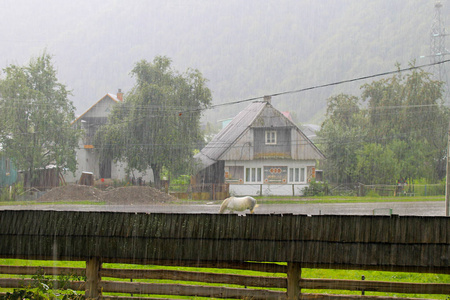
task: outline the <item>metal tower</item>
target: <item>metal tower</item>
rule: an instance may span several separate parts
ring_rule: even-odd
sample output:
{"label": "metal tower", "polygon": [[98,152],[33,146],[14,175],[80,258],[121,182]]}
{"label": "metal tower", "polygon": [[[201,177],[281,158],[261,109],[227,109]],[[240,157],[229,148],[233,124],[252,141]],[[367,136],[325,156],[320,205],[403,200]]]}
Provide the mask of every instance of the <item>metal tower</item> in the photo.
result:
{"label": "metal tower", "polygon": [[441,2],[437,1],[435,4],[435,13],[431,29],[430,38],[430,62],[434,64],[431,71],[434,75],[436,80],[443,81],[446,86],[446,90],[448,90],[448,85],[447,74],[445,66],[441,63],[445,58],[445,56],[450,54],[450,51],[446,49],[445,44],[445,38],[447,35],[441,19],[441,12],[440,10],[442,6]]}

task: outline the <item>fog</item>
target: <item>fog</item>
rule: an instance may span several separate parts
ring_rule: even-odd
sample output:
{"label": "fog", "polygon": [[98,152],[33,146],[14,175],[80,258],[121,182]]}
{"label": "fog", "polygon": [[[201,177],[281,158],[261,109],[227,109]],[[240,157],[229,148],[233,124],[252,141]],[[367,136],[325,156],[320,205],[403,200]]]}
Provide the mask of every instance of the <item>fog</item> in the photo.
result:
{"label": "fog", "polygon": [[[394,70],[396,61],[405,67],[413,60],[418,65],[430,63],[429,58],[419,58],[430,54],[430,31],[434,15],[434,0],[333,1],[299,1],[295,0],[277,1],[203,1],[193,0],[147,1],[102,0],[60,1],[2,0],[0,4],[2,15],[0,22],[0,67],[4,68],[10,64],[24,65],[33,57],[38,57],[44,50],[53,55],[59,80],[74,92],[71,98],[79,115],[107,93],[115,93],[120,87],[126,94],[135,83],[129,74],[135,63],[143,59],[151,62],[156,55],[163,55],[172,59],[174,68],[182,72],[189,68],[197,69],[209,80],[208,85],[213,93],[213,105],[304,88]],[[281,110],[288,110],[294,113],[298,123],[320,123],[324,115],[327,97],[342,92],[351,94],[358,93],[362,81],[312,91],[273,97],[273,105]],[[246,103],[207,110],[204,119],[210,121],[233,117]],[[449,15],[450,1],[442,1],[442,16]]]}

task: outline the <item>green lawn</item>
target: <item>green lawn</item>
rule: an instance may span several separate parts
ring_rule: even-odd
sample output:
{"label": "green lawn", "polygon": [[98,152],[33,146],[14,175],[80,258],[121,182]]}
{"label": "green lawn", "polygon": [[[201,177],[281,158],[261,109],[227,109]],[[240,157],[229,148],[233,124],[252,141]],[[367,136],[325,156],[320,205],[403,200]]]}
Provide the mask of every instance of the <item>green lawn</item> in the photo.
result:
{"label": "green lawn", "polygon": [[445,202],[445,196],[404,196],[400,197],[388,196],[383,196],[371,197],[367,196],[363,197],[351,196],[327,196],[305,197],[276,196],[270,197],[256,197],[259,203],[274,204],[278,203],[285,204],[290,204],[288,203],[297,204],[320,203],[361,203],[394,202],[413,202],[436,201],[440,201]]}

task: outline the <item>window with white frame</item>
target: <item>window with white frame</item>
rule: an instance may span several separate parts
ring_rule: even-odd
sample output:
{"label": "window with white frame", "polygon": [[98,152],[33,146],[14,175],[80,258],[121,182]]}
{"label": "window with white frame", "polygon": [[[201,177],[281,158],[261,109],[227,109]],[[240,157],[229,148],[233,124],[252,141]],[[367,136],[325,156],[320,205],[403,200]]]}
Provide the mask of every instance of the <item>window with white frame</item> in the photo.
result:
{"label": "window with white frame", "polygon": [[298,183],[305,182],[305,168],[289,168],[289,182],[294,183]]}
{"label": "window with white frame", "polygon": [[245,181],[248,182],[252,183],[253,182],[261,182],[262,180],[262,169],[260,168],[246,168],[245,175]]}
{"label": "window with white frame", "polygon": [[265,144],[269,145],[273,145],[277,144],[277,132],[274,130],[269,130],[265,131]]}

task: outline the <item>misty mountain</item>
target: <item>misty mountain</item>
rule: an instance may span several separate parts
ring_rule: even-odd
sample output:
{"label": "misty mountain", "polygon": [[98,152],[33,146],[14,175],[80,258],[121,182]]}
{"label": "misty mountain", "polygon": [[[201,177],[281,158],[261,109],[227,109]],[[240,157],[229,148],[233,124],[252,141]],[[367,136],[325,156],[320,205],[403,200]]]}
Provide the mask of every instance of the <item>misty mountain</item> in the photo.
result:
{"label": "misty mountain", "polygon": [[[84,0],[73,2],[50,0],[37,1],[27,0],[4,0],[0,4],[3,17],[0,21],[0,68],[12,63],[22,65],[45,50],[53,55],[59,79],[73,90],[72,100],[80,114],[108,92],[115,93],[119,87],[126,93],[133,85],[134,81],[129,74],[135,63],[143,59],[150,61],[158,54],[172,58],[174,68],[182,72],[188,68],[197,68],[209,81],[208,85],[213,93],[213,104],[219,104],[272,94],[299,90],[324,84],[394,70],[396,61],[405,67],[413,60],[418,65],[429,63],[429,59],[419,58],[429,54],[430,30],[435,10],[433,0],[380,0],[376,1],[324,0],[268,0],[226,1],[174,0],[164,1]],[[338,93],[358,94],[363,81],[273,97],[272,102],[277,109],[291,111],[300,123],[319,122],[323,119],[328,96]],[[231,117],[249,103],[216,107],[205,112],[205,120],[210,122]],[[450,1],[442,1],[442,17],[450,13]]]}

